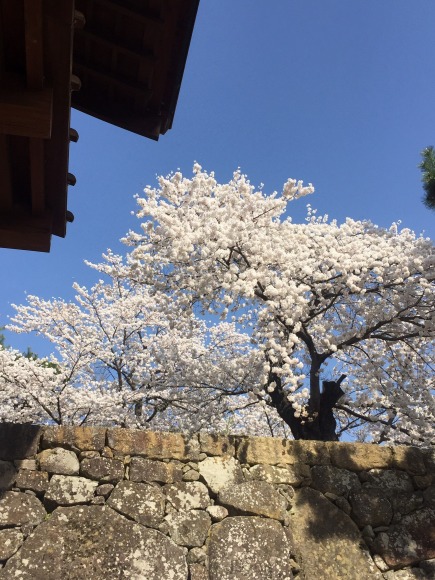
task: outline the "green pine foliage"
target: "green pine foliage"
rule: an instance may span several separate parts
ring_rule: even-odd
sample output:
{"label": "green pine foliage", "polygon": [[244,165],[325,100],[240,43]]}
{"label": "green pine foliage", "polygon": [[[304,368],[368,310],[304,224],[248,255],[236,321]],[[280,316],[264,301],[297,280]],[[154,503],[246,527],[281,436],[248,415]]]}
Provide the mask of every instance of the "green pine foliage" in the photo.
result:
{"label": "green pine foliage", "polygon": [[422,160],[418,167],[422,170],[422,177],[423,187],[425,194],[423,201],[428,208],[435,210],[435,151],[433,146],[428,146],[421,152]]}

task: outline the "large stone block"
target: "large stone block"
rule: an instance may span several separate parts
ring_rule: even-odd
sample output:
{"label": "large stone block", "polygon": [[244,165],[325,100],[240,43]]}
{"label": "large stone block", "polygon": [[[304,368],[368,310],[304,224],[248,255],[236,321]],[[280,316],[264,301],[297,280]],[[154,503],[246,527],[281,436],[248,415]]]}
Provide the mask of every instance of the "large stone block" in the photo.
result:
{"label": "large stone block", "polygon": [[170,536],[177,544],[188,547],[199,547],[203,545],[208,534],[209,529],[211,525],[211,518],[207,512],[200,510],[191,510],[184,512],[174,512],[166,516],[165,521],[167,523]]}
{"label": "large stone block", "polygon": [[352,471],[356,471],[369,470],[375,468],[387,468],[393,466],[393,452],[391,448],[377,445],[358,443],[334,443],[328,443],[330,453],[331,463],[337,467],[343,468]]}
{"label": "large stone block", "polygon": [[4,493],[0,499],[0,528],[15,527],[27,525],[35,526],[41,522],[46,517],[46,512],[40,501],[36,497],[23,493],[10,491]]}
{"label": "large stone block", "polygon": [[85,478],[75,476],[53,475],[50,480],[49,485],[44,497],[44,503],[50,511],[58,506],[66,506],[86,503],[91,500],[98,485],[98,482],[89,480]]}
{"label": "large stone block", "polygon": [[252,514],[259,515],[283,521],[286,515],[287,501],[271,484],[263,481],[248,481],[239,484],[235,484],[230,487],[224,488],[219,494],[219,503],[232,510],[246,514]]}
{"label": "large stone block", "polygon": [[166,463],[161,461],[151,460],[140,457],[132,457],[129,468],[129,477],[131,481],[140,482],[156,482],[165,484],[177,481],[181,481],[183,475],[181,467],[176,465],[173,463]]}
{"label": "large stone block", "polygon": [[85,477],[102,482],[116,483],[122,480],[124,476],[124,466],[123,461],[104,457],[96,457],[94,458],[86,458],[81,461],[80,466],[80,474]]}
{"label": "large stone block", "polygon": [[40,469],[49,473],[64,475],[75,475],[79,473],[79,460],[74,452],[60,447],[52,449],[47,449],[38,454],[38,458]]}
{"label": "large stone block", "polygon": [[320,492],[307,488],[302,488],[296,491],[290,519],[290,525],[296,552],[306,579],[320,578],[324,580],[335,580],[339,578],[349,580],[381,580],[382,575],[374,565],[363,542],[356,524],[342,511],[325,498]]}
{"label": "large stone block", "polygon": [[151,459],[191,459],[192,455],[190,453],[184,437],[180,434],[117,428],[112,429],[108,429],[108,445],[116,453],[145,456]]}
{"label": "large stone block", "polygon": [[221,436],[223,435],[205,433],[201,432],[199,435],[200,449],[201,452],[211,456],[233,456],[235,453],[235,441],[237,439],[233,436]]}
{"label": "large stone block", "polygon": [[42,442],[42,447],[46,448],[62,446],[72,449],[77,449],[81,451],[90,450],[102,451],[104,449],[106,437],[106,429],[102,427],[85,427],[63,426],[57,427],[44,427]]}
{"label": "large stone block", "polygon": [[327,443],[312,441],[298,441],[275,438],[259,437],[241,438],[237,450],[237,457],[240,463],[257,464],[267,464],[271,465],[282,464],[289,464],[291,465],[305,463],[311,465],[330,463]]}
{"label": "large stone block", "polygon": [[193,482],[178,482],[174,484],[165,486],[165,491],[167,499],[176,510],[185,511],[195,509],[206,509],[211,503],[207,488],[203,483],[196,481]]}
{"label": "large stone block", "polygon": [[282,527],[277,521],[256,517],[246,517],[242,516],[228,518],[219,523],[212,526],[208,544],[209,580],[289,580],[293,578],[289,556],[290,546]]}
{"label": "large stone block", "polygon": [[60,508],[27,539],[20,550],[11,558],[0,572],[0,579],[18,578],[22,580],[59,580],[64,578],[70,580],[103,580],[127,578],[134,580],[187,580],[188,571],[185,555],[185,550],[156,530],[148,529],[129,520],[107,507],[87,506],[78,506],[67,508]]}
{"label": "large stone block", "polygon": [[138,483],[127,481],[121,481],[115,488],[111,494],[107,504],[120,513],[125,515],[143,525],[157,527],[162,522],[165,512],[165,499],[162,491],[158,488],[145,483]]}
{"label": "large stone block", "polygon": [[198,463],[199,473],[213,493],[217,493],[226,487],[243,481],[244,477],[239,463],[232,457],[209,457]]}

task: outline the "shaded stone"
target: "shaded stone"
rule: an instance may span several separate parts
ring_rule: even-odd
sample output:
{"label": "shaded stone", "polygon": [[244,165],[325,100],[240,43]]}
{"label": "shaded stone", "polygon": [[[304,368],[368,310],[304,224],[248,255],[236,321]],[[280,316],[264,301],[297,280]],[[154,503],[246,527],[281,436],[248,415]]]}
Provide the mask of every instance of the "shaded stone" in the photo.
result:
{"label": "shaded stone", "polygon": [[24,459],[33,456],[37,453],[39,442],[43,428],[39,426],[27,424],[0,423],[0,460],[9,460]]}
{"label": "shaded stone", "polygon": [[269,465],[253,465],[249,471],[249,475],[254,479],[268,482],[274,484],[284,484],[296,486],[309,482],[311,478],[310,468],[304,464],[298,465],[291,465],[284,467],[280,467]]}
{"label": "shaded stone", "polygon": [[182,471],[180,467],[171,463],[166,463],[159,461],[151,460],[139,457],[132,457],[129,470],[129,477],[131,481],[140,482],[171,483],[182,480]]}
{"label": "shaded stone", "polygon": [[299,562],[306,578],[322,578],[322,580],[335,580],[339,579],[354,580],[382,579],[379,571],[374,565],[362,540],[357,526],[351,519],[323,496],[320,492],[307,488],[295,489],[295,496],[290,518],[290,526],[295,547],[295,552],[299,557]]}
{"label": "shaded stone", "polygon": [[394,571],[391,570],[385,573],[384,576],[385,580],[427,580],[428,577],[424,571],[418,568],[410,568],[406,569]]}
{"label": "shaded stone", "polygon": [[426,473],[425,458],[425,450],[415,447],[404,445],[398,445],[391,448],[393,456],[392,467],[406,471],[411,474],[416,475],[422,475]]}
{"label": "shaded stone", "polygon": [[124,478],[124,465],[122,461],[115,459],[100,457],[96,457],[94,458],[86,458],[81,461],[80,466],[80,474],[85,477],[96,480],[101,482],[116,483],[120,481]]}
{"label": "shaded stone", "polygon": [[422,570],[426,573],[427,577],[431,578],[435,578],[435,559],[432,559],[428,560],[420,561],[419,565]]}
{"label": "shaded stone", "polygon": [[0,560],[6,560],[10,558],[20,547],[24,541],[24,537],[21,531],[16,529],[4,529],[0,531]]}
{"label": "shaded stone", "polygon": [[320,491],[323,493],[329,492],[338,496],[347,495],[350,491],[361,488],[361,484],[357,475],[354,473],[344,469],[328,465],[321,466],[313,466],[311,469],[311,487]]}
{"label": "shaded stone", "polygon": [[406,472],[397,470],[387,469],[389,470],[373,469],[368,471],[366,480],[368,485],[375,487],[381,488],[386,495],[394,495],[400,492],[412,492],[414,488],[411,477]]}
{"label": "shaded stone", "polygon": [[52,449],[47,449],[38,454],[38,458],[40,469],[49,473],[64,475],[77,475],[79,472],[80,465],[76,454],[72,451],[60,447]]}
{"label": "shaded stone", "polygon": [[22,460],[15,460],[14,463],[15,467],[19,469],[32,470],[36,470],[37,468],[37,463],[35,459],[26,459]]}
{"label": "shaded stone", "polygon": [[102,427],[84,427],[65,426],[51,427],[44,427],[42,442],[42,447],[46,448],[62,446],[72,449],[101,451],[104,449],[106,437],[106,429]]}
{"label": "shaded stone", "polygon": [[48,477],[48,473],[43,471],[36,471],[25,469],[20,469],[17,475],[16,482],[16,486],[21,489],[27,489],[35,492],[36,493],[43,493],[48,489],[49,481]]}
{"label": "shaded stone", "polygon": [[107,498],[113,490],[114,489],[114,485],[110,484],[103,484],[98,486],[95,490],[95,495],[97,496],[101,496],[107,499]]}
{"label": "shaded stone", "polygon": [[326,443],[317,441],[298,441],[274,438],[260,437],[251,437],[249,438],[241,438],[237,451],[237,458],[241,464],[247,463],[252,465],[261,464],[275,465],[280,463],[283,464],[297,464],[306,463],[311,465],[320,464],[326,464],[330,463],[328,448]]}
{"label": "shaded stone", "polygon": [[400,513],[401,515],[405,515],[423,507],[424,501],[423,492],[416,492],[414,493],[399,493],[394,495],[390,498],[393,508],[396,513]]}
{"label": "shaded stone", "polygon": [[39,524],[46,517],[46,512],[40,501],[34,496],[23,493],[10,491],[4,493],[0,500],[0,527],[7,527],[22,526],[26,524],[35,525]]}
{"label": "shaded stone", "polygon": [[210,456],[233,456],[235,453],[235,436],[224,436],[216,434],[203,433],[199,433],[200,451]]}
{"label": "shaded stone", "polygon": [[146,456],[151,459],[191,459],[192,456],[182,434],[147,431],[131,429],[114,428],[107,431],[108,445],[113,451],[117,453]]}
{"label": "shaded stone", "polygon": [[66,506],[86,503],[91,500],[98,483],[82,477],[75,476],[53,475],[49,483],[49,486],[44,497],[44,505],[51,510],[58,506]]}
{"label": "shaded stone", "polygon": [[13,463],[6,461],[0,460],[0,491],[8,490],[12,488],[15,482],[17,471],[15,468]]}
{"label": "shaded stone", "polygon": [[422,560],[427,560],[435,558],[435,510],[428,508],[425,508],[403,517],[400,523],[390,527],[388,531],[384,532],[380,541],[375,540],[374,548],[382,557],[390,567],[397,568],[416,564]]}
{"label": "shaded stone", "polygon": [[211,518],[205,511],[199,510],[191,510],[172,513],[166,516],[165,520],[168,525],[169,534],[176,543],[183,546],[192,547],[199,547],[203,545],[207,536],[211,523]]}
{"label": "shaded stone", "polygon": [[373,527],[386,526],[390,524],[393,514],[391,503],[384,495],[381,490],[374,488],[364,488],[359,491],[353,492],[349,495],[349,500],[352,507],[352,517],[357,524],[361,527],[368,525]]}
{"label": "shaded stone", "polygon": [[163,519],[165,512],[165,499],[161,490],[151,485],[144,483],[139,483],[128,481],[121,481],[115,488],[108,499],[107,504],[118,512],[131,518],[143,525],[154,527],[158,527]]}
{"label": "shaded stone", "polygon": [[210,498],[206,486],[200,482],[178,482],[174,484],[165,486],[165,491],[167,499],[176,510],[185,511],[193,509],[206,509],[210,504]]}
{"label": "shaded stone", "polygon": [[423,492],[424,501],[427,506],[432,508],[435,509],[435,485],[432,485]]}
{"label": "shaded stone", "polygon": [[253,579],[276,580],[289,580],[293,578],[289,556],[290,546],[281,525],[276,521],[255,517],[229,517],[219,523],[212,526],[207,546],[209,567],[209,580],[249,580]]}
{"label": "shaded stone", "polygon": [[208,457],[198,464],[199,473],[213,493],[217,493],[221,490],[230,485],[241,482],[244,480],[243,474],[239,462],[232,457]]}
{"label": "shaded stone", "polygon": [[338,467],[352,471],[359,471],[377,468],[387,468],[391,466],[393,462],[393,452],[391,448],[382,446],[360,443],[345,443],[336,442],[328,444],[332,464]]}
{"label": "shaded stone", "polygon": [[286,515],[287,502],[283,496],[269,483],[262,481],[248,481],[225,488],[219,494],[219,502],[226,507],[231,509],[248,514],[262,515],[271,518],[283,521]]}
{"label": "shaded stone", "polygon": [[103,580],[119,578],[129,578],[133,580],[186,580],[188,572],[183,549],[156,530],[145,528],[127,519],[105,506],[78,506],[69,508],[60,508],[25,541],[20,551],[11,558],[0,572],[0,578],[20,578],[20,580],[58,580],[65,577],[71,580],[82,580],[86,578],[94,580]]}

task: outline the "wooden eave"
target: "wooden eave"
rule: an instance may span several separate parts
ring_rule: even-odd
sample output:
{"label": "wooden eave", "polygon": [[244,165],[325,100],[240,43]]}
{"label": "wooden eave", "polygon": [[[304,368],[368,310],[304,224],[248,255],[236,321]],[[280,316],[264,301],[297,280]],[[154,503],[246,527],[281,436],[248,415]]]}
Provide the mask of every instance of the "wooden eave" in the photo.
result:
{"label": "wooden eave", "polygon": [[68,171],[69,141],[77,141],[78,135],[70,127],[70,107],[154,140],[171,128],[199,0],[0,0],[0,247],[49,251],[51,235],[65,237],[67,221],[74,219],[67,209],[67,190],[76,180]]}

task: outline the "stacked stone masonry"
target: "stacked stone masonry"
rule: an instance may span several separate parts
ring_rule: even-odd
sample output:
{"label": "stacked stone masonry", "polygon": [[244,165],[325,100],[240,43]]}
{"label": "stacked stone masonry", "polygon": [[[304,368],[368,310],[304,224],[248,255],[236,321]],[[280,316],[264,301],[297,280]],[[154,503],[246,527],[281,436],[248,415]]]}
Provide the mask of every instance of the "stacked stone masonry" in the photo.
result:
{"label": "stacked stone masonry", "polygon": [[304,442],[267,438],[227,437],[202,433],[189,439],[179,434],[105,428],[44,427],[2,424],[0,428],[0,579],[41,580],[75,579],[186,580],[297,580],[376,579],[396,580],[435,579],[435,451],[402,446],[393,447],[340,443]]}

